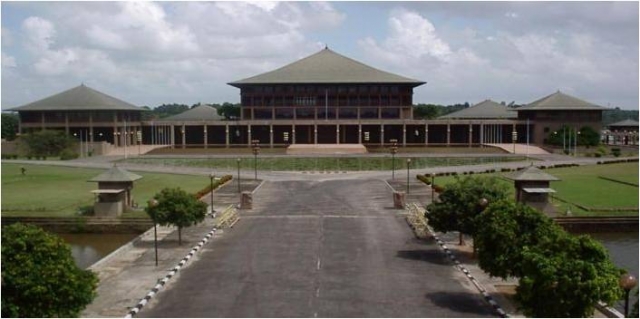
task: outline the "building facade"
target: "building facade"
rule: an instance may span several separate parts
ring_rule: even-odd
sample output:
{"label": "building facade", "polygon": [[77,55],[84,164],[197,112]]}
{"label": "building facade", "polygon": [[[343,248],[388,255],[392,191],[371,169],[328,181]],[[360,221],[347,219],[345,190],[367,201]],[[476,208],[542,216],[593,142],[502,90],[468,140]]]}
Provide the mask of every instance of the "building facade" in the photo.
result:
{"label": "building facade", "polygon": [[514,110],[488,100],[464,110],[432,120],[413,119],[413,90],[426,82],[379,70],[326,49],[275,70],[244,79],[228,83],[240,90],[241,118],[229,120],[221,119],[213,107],[200,106],[176,116],[152,121],[140,121],[142,109],[82,85],[56,95],[13,109],[20,114],[22,134],[37,129],[62,129],[71,134],[83,134],[87,140],[108,142],[116,146],[141,144],[162,144],[176,148],[199,147],[249,147],[255,139],[264,147],[281,147],[293,144],[362,144],[366,146],[389,146],[392,140],[403,146],[474,146],[490,143],[523,143],[542,144],[548,134],[563,124],[582,127],[588,125],[599,131],[603,108],[558,92]]}

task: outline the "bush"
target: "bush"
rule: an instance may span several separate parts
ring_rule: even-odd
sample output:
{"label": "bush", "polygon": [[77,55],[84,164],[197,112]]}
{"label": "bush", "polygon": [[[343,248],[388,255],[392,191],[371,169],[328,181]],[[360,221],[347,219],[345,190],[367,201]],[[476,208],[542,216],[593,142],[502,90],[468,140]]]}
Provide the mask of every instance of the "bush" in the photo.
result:
{"label": "bush", "polygon": [[[214,180],[213,185],[213,189],[216,189],[228,181],[232,179],[232,175],[224,175],[218,180]],[[196,198],[201,198],[206,195],[212,191],[211,185],[210,184],[205,187],[194,194]]]}
{"label": "bush", "polygon": [[68,160],[75,159],[79,157],[79,154],[76,152],[70,149],[64,149],[60,154],[60,159],[63,160]]}
{"label": "bush", "polygon": [[611,150],[611,154],[616,157],[619,157],[621,154],[621,149],[619,148],[612,148]]}
{"label": "bush", "polygon": [[90,271],[81,269],[75,264],[69,247],[62,239],[35,226],[17,223],[12,225],[2,227],[2,282],[1,307],[2,317],[77,317],[84,308],[95,298],[98,279],[96,275]]}
{"label": "bush", "polygon": [[84,206],[80,206],[77,211],[78,213],[78,215],[87,216],[94,215],[94,206],[92,205],[86,205]]}

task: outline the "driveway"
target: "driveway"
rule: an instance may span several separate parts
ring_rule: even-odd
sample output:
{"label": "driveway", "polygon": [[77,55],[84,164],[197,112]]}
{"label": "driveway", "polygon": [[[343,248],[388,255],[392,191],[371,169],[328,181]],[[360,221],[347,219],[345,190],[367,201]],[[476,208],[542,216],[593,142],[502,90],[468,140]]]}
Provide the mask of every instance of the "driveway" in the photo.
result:
{"label": "driveway", "polygon": [[488,317],[493,315],[491,308],[462,274],[453,268],[435,244],[417,241],[404,220],[404,211],[392,209],[391,190],[383,180],[364,180],[300,181],[266,181],[254,195],[254,210],[241,211],[241,219],[234,227],[209,243],[190,265],[182,270],[137,316],[143,317]]}

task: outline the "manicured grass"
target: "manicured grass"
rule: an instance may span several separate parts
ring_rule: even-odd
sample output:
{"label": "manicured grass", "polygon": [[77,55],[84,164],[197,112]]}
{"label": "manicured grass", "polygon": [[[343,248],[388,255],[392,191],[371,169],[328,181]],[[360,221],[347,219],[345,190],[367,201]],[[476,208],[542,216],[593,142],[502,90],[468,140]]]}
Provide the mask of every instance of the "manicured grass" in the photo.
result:
{"label": "manicured grass", "polygon": [[[271,171],[358,171],[391,170],[394,164],[391,155],[384,157],[282,157],[259,156],[257,162],[257,169]],[[405,169],[407,157],[411,159],[411,169],[417,169],[441,166],[454,166],[518,161],[522,161],[525,157],[415,157],[397,156],[395,159],[395,169]],[[128,163],[134,163],[160,165],[198,167],[204,167],[215,169],[235,170],[237,166],[236,158],[203,158],[199,159],[189,158],[136,158],[127,160]],[[254,170],[254,157],[244,157],[241,162],[241,169]]]}
{"label": "manicured grass", "polygon": [[[566,212],[569,208],[574,216],[638,216],[638,187],[637,187],[603,179],[600,176],[632,183],[638,184],[638,163],[621,163],[617,164],[593,165],[574,167],[547,169],[546,172],[562,180],[551,182],[551,187],[558,192],[553,195],[552,203],[557,207],[559,212]],[[435,178],[435,184],[440,185],[445,185],[456,181],[454,176],[441,176]],[[504,178],[499,181],[508,185],[513,196],[513,181]],[[600,209],[624,209],[632,208],[632,211],[596,211]],[[492,174],[475,174],[486,176],[493,175],[505,177],[508,173],[497,172]],[[569,203],[588,207],[597,210],[589,212]],[[459,175],[462,179],[465,175]],[[567,202],[562,202],[559,198]]]}
{"label": "manicured grass", "polygon": [[[2,163],[2,216],[44,216],[48,217],[75,216],[78,207],[93,204],[94,196],[90,191],[97,188],[97,183],[86,181],[103,172],[104,170],[34,165],[23,165]],[[179,187],[193,193],[207,186],[210,178],[203,176],[134,172],[144,177],[135,182],[132,193],[134,201],[141,206],[145,206],[148,199],[165,187]],[[26,168],[26,175],[21,175],[20,170],[21,165]],[[144,214],[130,213],[139,217],[145,216]]]}

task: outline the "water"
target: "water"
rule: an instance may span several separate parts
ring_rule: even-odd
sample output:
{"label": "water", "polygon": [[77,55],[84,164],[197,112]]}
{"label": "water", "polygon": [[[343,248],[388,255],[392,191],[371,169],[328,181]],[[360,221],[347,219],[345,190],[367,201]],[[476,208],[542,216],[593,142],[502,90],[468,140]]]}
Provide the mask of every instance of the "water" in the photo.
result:
{"label": "water", "polygon": [[85,269],[117,249],[135,238],[139,234],[57,234],[62,238],[71,246],[72,254],[77,265],[81,268]]}
{"label": "water", "polygon": [[[639,247],[638,232],[621,232],[617,233],[593,233],[588,235],[599,241],[609,250],[610,256],[615,265],[626,270],[635,277],[638,278],[639,272]],[[637,300],[635,293],[630,293],[629,310]],[[622,300],[615,308],[622,312],[624,311],[624,304]]]}

